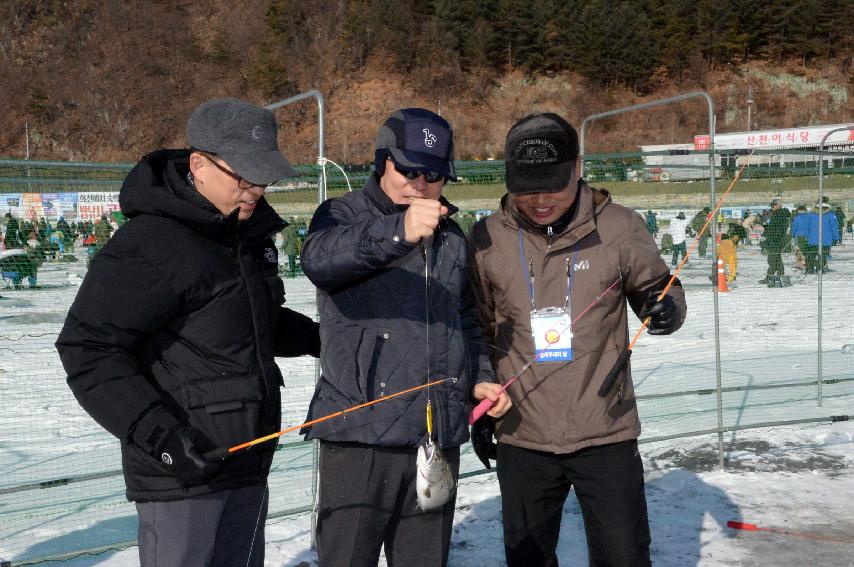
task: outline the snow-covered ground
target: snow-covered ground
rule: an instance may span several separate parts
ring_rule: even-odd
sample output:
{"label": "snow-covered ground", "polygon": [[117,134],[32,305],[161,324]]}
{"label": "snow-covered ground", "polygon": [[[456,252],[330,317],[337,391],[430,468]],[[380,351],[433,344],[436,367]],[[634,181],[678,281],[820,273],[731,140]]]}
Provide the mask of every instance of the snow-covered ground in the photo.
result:
{"label": "snow-covered ground", "polygon": [[[793,273],[793,287],[772,289],[758,284],[767,264],[756,247],[739,248],[739,276],[729,293],[718,295],[723,427],[750,427],[722,435],[726,468],[720,471],[717,435],[677,436],[717,428],[714,296],[707,287],[711,261],[692,257],[681,278],[688,296],[689,314],[685,327],[671,337],[643,337],[636,346],[632,364],[644,429],[642,451],[646,463],[654,564],[664,566],[705,565],[854,565],[854,423],[830,423],[830,416],[854,415],[854,241],[835,250],[822,287],[822,375],[839,381],[822,385],[819,406],[817,339],[817,279],[793,270],[791,256],[786,257],[787,273]],[[78,250],[78,262],[46,264],[40,272],[42,290],[0,290],[0,470],[0,558],[14,562],[133,540],[136,529],[133,508],[124,499],[121,478],[110,473],[119,468],[117,445],[80,410],[67,388],[52,344],[85,269],[84,254]],[[499,490],[493,472],[464,477],[460,482],[450,565],[503,565]],[[271,511],[299,510],[310,503],[312,447],[296,444],[279,451],[271,481]],[[311,515],[305,512],[271,517],[267,527],[267,566],[314,566],[317,560],[310,548]],[[314,366],[311,360],[281,361],[286,379],[284,426],[301,422],[313,388]],[[585,564],[586,554],[579,506],[572,496],[566,503],[559,552],[563,565]],[[138,563],[135,546],[125,550],[65,560],[65,566],[129,567]],[[313,288],[304,278],[286,279],[289,304],[313,316]],[[736,531],[725,526],[730,519],[800,534]],[[78,477],[91,478],[21,491],[20,485]],[[462,470],[469,474],[482,468],[466,448]],[[300,440],[290,435],[283,444]]]}

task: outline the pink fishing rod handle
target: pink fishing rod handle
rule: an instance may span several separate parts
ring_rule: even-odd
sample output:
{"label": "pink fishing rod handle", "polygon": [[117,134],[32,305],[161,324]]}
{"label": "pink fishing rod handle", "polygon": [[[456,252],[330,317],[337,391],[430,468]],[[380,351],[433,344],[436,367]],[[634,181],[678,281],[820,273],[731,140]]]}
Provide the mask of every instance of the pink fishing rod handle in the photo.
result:
{"label": "pink fishing rod handle", "polygon": [[485,414],[488,410],[492,408],[495,402],[493,402],[486,398],[481,401],[473,410],[469,418],[469,424],[472,425]]}

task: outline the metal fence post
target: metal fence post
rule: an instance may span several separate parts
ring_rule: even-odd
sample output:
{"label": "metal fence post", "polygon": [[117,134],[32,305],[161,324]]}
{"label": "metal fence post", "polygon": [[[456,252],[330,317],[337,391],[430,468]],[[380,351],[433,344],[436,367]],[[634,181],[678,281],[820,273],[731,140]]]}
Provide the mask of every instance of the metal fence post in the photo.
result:
{"label": "metal fence post", "polygon": [[319,204],[326,200],[325,152],[325,133],[324,128],[325,116],[324,112],[325,108],[323,95],[318,90],[310,90],[273,103],[267,104],[264,108],[272,110],[310,98],[316,98],[318,105],[318,163],[321,167],[321,171],[319,180],[318,203]]}
{"label": "metal fence post", "polygon": [[[705,99],[708,109],[709,139],[710,197],[712,211],[716,204],[715,145],[715,119],[713,102],[709,94],[702,91],[693,92],[621,108],[592,115],[583,119],[580,131],[580,153],[582,157],[582,173],[583,171],[583,158],[585,154],[585,137],[587,125],[596,120],[621,114],[675,103],[694,98],[701,97]],[[722,389],[720,346],[718,291],[714,280],[712,284],[713,290],[715,350],[716,391],[718,431],[719,465],[722,471],[724,467],[723,446]],[[713,214],[710,237],[712,244],[712,256],[717,258],[717,217]]]}
{"label": "metal fence post", "polygon": [[819,182],[818,213],[819,217],[818,228],[818,249],[819,253],[818,260],[819,266],[817,296],[817,319],[818,323],[817,336],[817,404],[820,408],[823,402],[822,395],[823,378],[822,357],[822,314],[824,259],[823,230],[823,214],[824,188],[823,184],[824,164],[823,152],[826,141],[831,135],[837,132],[854,130],[854,125],[834,129],[826,133],[819,145]]}
{"label": "metal fence post", "polygon": [[[325,120],[325,109],[323,95],[317,90],[310,90],[276,102],[268,104],[265,108],[272,110],[310,98],[316,98],[318,106],[318,158],[317,162],[320,167],[318,183],[318,205],[322,204],[327,198],[325,149],[325,132],[324,128]],[[310,549],[316,549],[316,534],[319,476],[319,443],[314,440],[312,450],[312,482],[311,539]],[[320,363],[316,360],[314,367],[315,384],[317,384],[320,374]],[[316,295],[316,308],[319,316],[319,291]]]}

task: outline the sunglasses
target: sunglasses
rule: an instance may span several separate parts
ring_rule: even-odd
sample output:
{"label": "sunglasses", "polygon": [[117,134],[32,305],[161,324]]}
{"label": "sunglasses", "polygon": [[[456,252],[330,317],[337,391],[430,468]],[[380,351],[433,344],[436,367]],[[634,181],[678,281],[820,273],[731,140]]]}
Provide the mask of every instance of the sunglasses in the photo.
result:
{"label": "sunglasses", "polygon": [[411,181],[415,180],[422,175],[424,176],[427,183],[433,183],[445,180],[445,176],[438,172],[414,168],[412,169],[406,168],[398,164],[389,158],[395,170],[396,171]]}
{"label": "sunglasses", "polygon": [[218,169],[236,181],[239,189],[246,190],[254,188],[259,188],[266,189],[273,184],[258,184],[252,183],[232,171],[225,168],[216,161],[216,155],[202,152],[197,152],[209,161]]}

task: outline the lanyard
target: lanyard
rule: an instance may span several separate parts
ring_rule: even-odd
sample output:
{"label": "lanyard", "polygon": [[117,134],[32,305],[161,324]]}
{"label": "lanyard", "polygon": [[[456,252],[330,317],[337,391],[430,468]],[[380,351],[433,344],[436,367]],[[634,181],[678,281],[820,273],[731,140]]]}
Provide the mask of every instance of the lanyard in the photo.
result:
{"label": "lanyard", "polygon": [[[523,235],[521,227],[518,231],[519,239],[519,249],[523,275],[527,269],[528,278],[526,282],[531,300],[531,310],[535,311],[535,279],[533,265],[533,259],[527,262],[525,257]],[[573,279],[578,252],[578,242],[574,244],[573,258],[571,264],[568,256],[565,260],[567,279],[567,293],[566,295],[564,309],[569,308],[571,300]]]}

